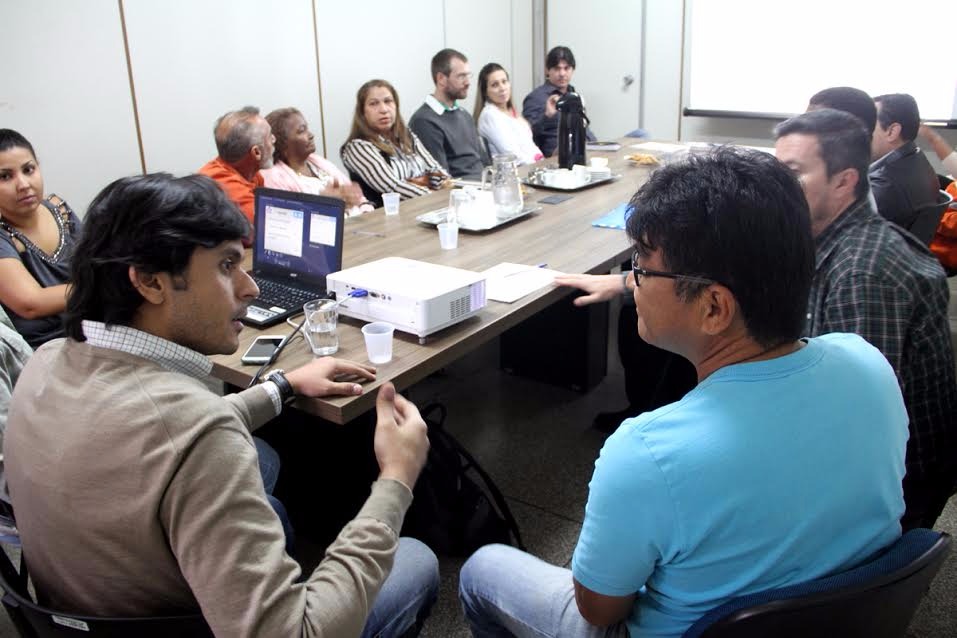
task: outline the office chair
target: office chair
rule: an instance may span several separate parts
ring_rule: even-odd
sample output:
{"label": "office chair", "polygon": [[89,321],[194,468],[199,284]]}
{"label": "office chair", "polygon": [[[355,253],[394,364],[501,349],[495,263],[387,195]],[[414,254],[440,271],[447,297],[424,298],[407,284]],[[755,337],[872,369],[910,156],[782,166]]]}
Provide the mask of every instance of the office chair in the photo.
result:
{"label": "office chair", "polygon": [[348,172],[350,180],[359,185],[366,199],[377,208],[383,207],[382,194],[373,188],[355,172],[349,170]]}
{"label": "office chair", "polygon": [[211,638],[213,634],[201,615],[129,618],[117,618],[95,617],[61,613],[38,605],[31,597],[27,585],[28,576],[25,563],[21,560],[21,572],[17,572],[5,551],[0,548],[0,587],[3,591],[2,602],[12,622],[22,638],[123,638],[131,636],[142,638],[165,638],[173,635],[179,638]]}
{"label": "office chair", "polygon": [[951,536],[926,529],[914,529],[906,533],[886,551],[864,565],[839,574],[795,585],[735,598],[709,612],[695,623],[683,634],[683,638],[755,638],[759,637],[792,638],[811,636],[840,636],[844,638],[902,638],[921,599],[940,568],[951,546]]}
{"label": "office chair", "polygon": [[937,174],[939,185],[939,190],[946,190],[953,181],[950,177],[941,174]]}
{"label": "office chair", "polygon": [[944,213],[953,201],[951,195],[945,191],[940,191],[936,202],[919,207],[914,221],[908,230],[925,244],[929,246],[939,225]]}

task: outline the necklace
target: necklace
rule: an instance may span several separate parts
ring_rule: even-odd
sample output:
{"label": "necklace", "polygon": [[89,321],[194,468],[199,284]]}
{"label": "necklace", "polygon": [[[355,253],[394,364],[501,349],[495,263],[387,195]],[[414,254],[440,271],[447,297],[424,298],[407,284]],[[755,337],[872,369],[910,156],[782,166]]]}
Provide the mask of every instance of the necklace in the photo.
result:
{"label": "necklace", "polygon": [[301,176],[308,177],[317,177],[315,173],[307,160],[303,165],[303,170],[296,169],[296,173]]}
{"label": "necklace", "polygon": [[[28,237],[4,220],[0,219],[0,229],[2,229],[22,243],[26,249],[33,253],[43,261],[52,265],[57,263],[66,244],[67,223],[64,219],[63,214],[58,214],[48,205],[48,200],[43,200],[42,204],[53,216],[58,230],[59,238],[57,247],[52,254],[48,254],[38,246]],[[62,206],[66,206],[64,201]],[[68,206],[65,210],[69,211]]]}

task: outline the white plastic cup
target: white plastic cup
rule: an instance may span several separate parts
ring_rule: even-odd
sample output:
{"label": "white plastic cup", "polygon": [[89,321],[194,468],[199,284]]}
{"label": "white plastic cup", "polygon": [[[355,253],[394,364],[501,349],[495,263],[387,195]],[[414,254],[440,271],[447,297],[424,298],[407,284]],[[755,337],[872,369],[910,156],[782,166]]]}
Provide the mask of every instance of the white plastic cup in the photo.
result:
{"label": "white plastic cup", "polygon": [[400,196],[398,193],[391,192],[393,193],[384,193],[382,196],[383,203],[386,215],[390,216],[399,214]]}
{"label": "white plastic cup", "polygon": [[591,157],[590,160],[590,166],[594,169],[604,169],[608,167],[608,158],[604,157]]}
{"label": "white plastic cup", "polygon": [[446,215],[446,222],[453,224],[457,224],[460,218],[465,216],[464,213],[466,208],[474,198],[471,194],[461,189],[456,189],[451,191],[450,195],[449,204]]}
{"label": "white plastic cup", "polygon": [[439,236],[440,245],[443,250],[449,250],[457,248],[458,232],[458,224],[445,222],[437,225]]}
{"label": "white plastic cup", "polygon": [[386,322],[373,322],[363,326],[361,330],[363,334],[367,351],[368,360],[374,364],[379,364],[388,363],[392,358],[394,326]]}
{"label": "white plastic cup", "polygon": [[303,307],[305,322],[303,329],[306,339],[314,355],[318,357],[331,355],[337,353],[339,344],[337,330],[338,305],[335,300],[327,299],[308,301]]}
{"label": "white plastic cup", "polygon": [[584,184],[590,181],[590,174],[586,165],[577,164],[573,166],[572,172],[575,184],[578,185]]}

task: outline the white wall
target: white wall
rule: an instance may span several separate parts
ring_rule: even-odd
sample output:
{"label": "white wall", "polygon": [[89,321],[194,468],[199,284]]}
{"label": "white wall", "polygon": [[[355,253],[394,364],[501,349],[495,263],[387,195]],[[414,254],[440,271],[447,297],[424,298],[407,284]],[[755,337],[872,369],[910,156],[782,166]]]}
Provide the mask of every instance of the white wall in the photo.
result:
{"label": "white wall", "polygon": [[[408,20],[408,4],[386,0],[366,0],[356,3],[349,3],[338,0],[317,0],[317,23],[320,54],[321,79],[326,127],[326,156],[341,166],[339,150],[348,135],[354,111],[357,89],[366,81],[375,78],[385,79],[394,85],[399,96],[401,111],[406,122],[433,86],[429,78],[430,57],[444,46],[443,19],[443,0],[415,0],[416,26],[404,25]],[[361,20],[361,28],[343,28],[357,21],[357,4],[367,16]]]}
{"label": "white wall", "polygon": [[323,104],[326,126],[326,156],[341,166],[339,151],[348,135],[355,108],[356,91],[366,81],[373,78],[384,78],[394,85],[400,97],[401,112],[406,122],[434,88],[430,75],[431,57],[442,48],[451,47],[467,55],[474,76],[469,94],[461,103],[470,113],[474,107],[478,72],[485,63],[495,60],[510,70],[516,95],[522,96],[532,87],[529,44],[532,0],[487,0],[477,3],[466,0],[420,0],[399,3],[386,0],[363,0],[360,10],[376,19],[364,19],[360,39],[355,31],[341,26],[356,20],[357,8],[338,0],[317,0],[317,12]]}
{"label": "white wall", "polygon": [[[576,69],[571,83],[584,96],[591,129],[599,139],[614,139],[639,127],[640,117],[640,84],[642,53],[642,2],[635,0],[603,0],[586,4],[578,0],[547,0],[546,50],[558,45],[568,46],[576,57]],[[630,85],[623,82],[626,75],[634,79]]]}
{"label": "white wall", "polygon": [[[645,29],[644,99],[642,117],[643,125],[656,138],[720,143],[731,141],[738,143],[762,146],[773,146],[772,130],[776,122],[771,120],[721,118],[682,115],[682,104],[687,102],[687,69],[683,67],[687,60],[684,37],[686,17],[684,7],[690,0],[644,0],[646,6]],[[950,129],[939,131],[953,146],[957,146],[957,130]],[[936,169],[940,170],[939,159],[927,148],[927,156]],[[865,55],[860,63],[868,63]]]}
{"label": "white wall", "polygon": [[[773,121],[681,117],[684,11],[685,0],[619,0],[585,4],[563,0],[409,0],[399,3],[382,0],[287,0],[280,6],[255,0],[122,0],[132,65],[127,65],[118,0],[32,0],[28,2],[0,0],[0,58],[6,61],[0,83],[0,126],[18,129],[33,142],[44,172],[46,190],[63,196],[82,215],[95,193],[115,178],[141,172],[140,151],[148,171],[192,172],[215,154],[211,128],[215,119],[224,112],[251,103],[265,111],[293,104],[305,113],[325,155],[339,163],[338,149],[349,131],[357,86],[371,77],[383,77],[397,85],[406,119],[432,89],[428,60],[439,49],[449,45],[466,53],[476,74],[484,63],[495,60],[509,68],[517,102],[533,87],[533,10],[544,8],[551,25],[547,44],[568,43],[580,58],[575,83],[583,89],[599,136],[617,136],[640,123],[657,138],[770,144]],[[131,68],[142,135],[142,149],[137,136],[129,77]],[[639,80],[625,91],[618,80],[633,69]],[[605,59],[618,60],[603,79],[595,72]],[[474,86],[464,105],[471,111],[476,90]],[[942,132],[956,146],[957,130]]]}
{"label": "white wall", "polygon": [[251,0],[165,0],[161,3],[147,0],[124,0],[124,7],[134,82],[147,171],[192,172],[217,155],[212,132],[215,120],[224,113],[248,105],[259,106],[263,115],[277,107],[294,106],[302,110],[317,136],[321,136],[315,41],[312,25],[312,0],[285,0],[279,13],[274,4]]}
{"label": "white wall", "polygon": [[[32,0],[28,2],[0,0],[0,58],[6,61],[0,82],[0,126],[19,129],[35,146],[43,169],[48,192],[60,193],[82,216],[93,196],[112,180],[142,171],[141,151],[147,172],[191,173],[216,154],[211,130],[217,116],[245,105],[258,106],[264,114],[277,107],[294,106],[302,110],[318,140],[318,150],[339,164],[338,151],[350,128],[357,87],[370,78],[381,77],[394,83],[402,99],[402,112],[407,119],[433,88],[429,71],[431,55],[448,45],[467,54],[475,73],[492,59],[509,68],[519,100],[532,87],[531,42],[533,0],[423,0],[391,1],[291,0],[273,4],[254,0],[105,0]],[[125,25],[129,47],[129,67],[122,33]],[[140,125],[141,145],[134,116],[134,95]],[[463,103],[471,111],[476,88]]]}
{"label": "white wall", "polygon": [[68,0],[22,1],[4,0],[0,6],[0,60],[4,61],[0,79],[0,127],[17,129],[33,143],[44,177],[46,192],[61,195],[81,214],[95,194],[112,179],[141,172],[117,0],[87,0],[81,3]]}
{"label": "white wall", "polygon": [[682,3],[672,0],[645,0],[645,35],[643,49],[643,61],[641,126],[657,139],[668,140],[679,140],[679,117],[681,102],[683,8]]}

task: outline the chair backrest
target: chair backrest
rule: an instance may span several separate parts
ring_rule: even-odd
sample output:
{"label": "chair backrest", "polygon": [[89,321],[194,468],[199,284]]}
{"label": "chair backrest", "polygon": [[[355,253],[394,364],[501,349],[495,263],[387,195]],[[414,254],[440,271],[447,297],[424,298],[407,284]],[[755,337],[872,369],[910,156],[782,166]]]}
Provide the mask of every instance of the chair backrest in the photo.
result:
{"label": "chair backrest", "polygon": [[173,636],[180,638],[211,638],[213,634],[201,615],[128,618],[116,618],[94,617],[62,613],[38,605],[32,598],[27,587],[26,565],[22,563],[20,573],[16,570],[6,553],[0,547],[0,586],[3,590],[2,603],[20,635],[24,638],[124,638],[132,636],[143,638],[157,638]]}
{"label": "chair backrest", "polygon": [[944,213],[953,201],[951,195],[945,191],[939,191],[939,195],[936,202],[919,207],[914,221],[908,230],[925,244],[929,246],[939,225]]}
{"label": "chair backrest", "polygon": [[941,174],[937,174],[938,181],[940,190],[946,190],[947,188],[953,181],[950,177]]}
{"label": "chair backrest", "polygon": [[359,185],[366,199],[377,208],[383,207],[382,194],[371,186],[359,175],[349,169],[349,177],[351,181]]}
{"label": "chair backrest", "polygon": [[788,638],[802,636],[840,636],[844,638],[897,638],[904,636],[911,619],[951,547],[951,536],[926,529],[914,529],[906,533],[886,551],[864,565],[842,573],[796,585],[736,598],[716,608],[701,618],[686,631],[682,638],[755,638],[761,636]]}

